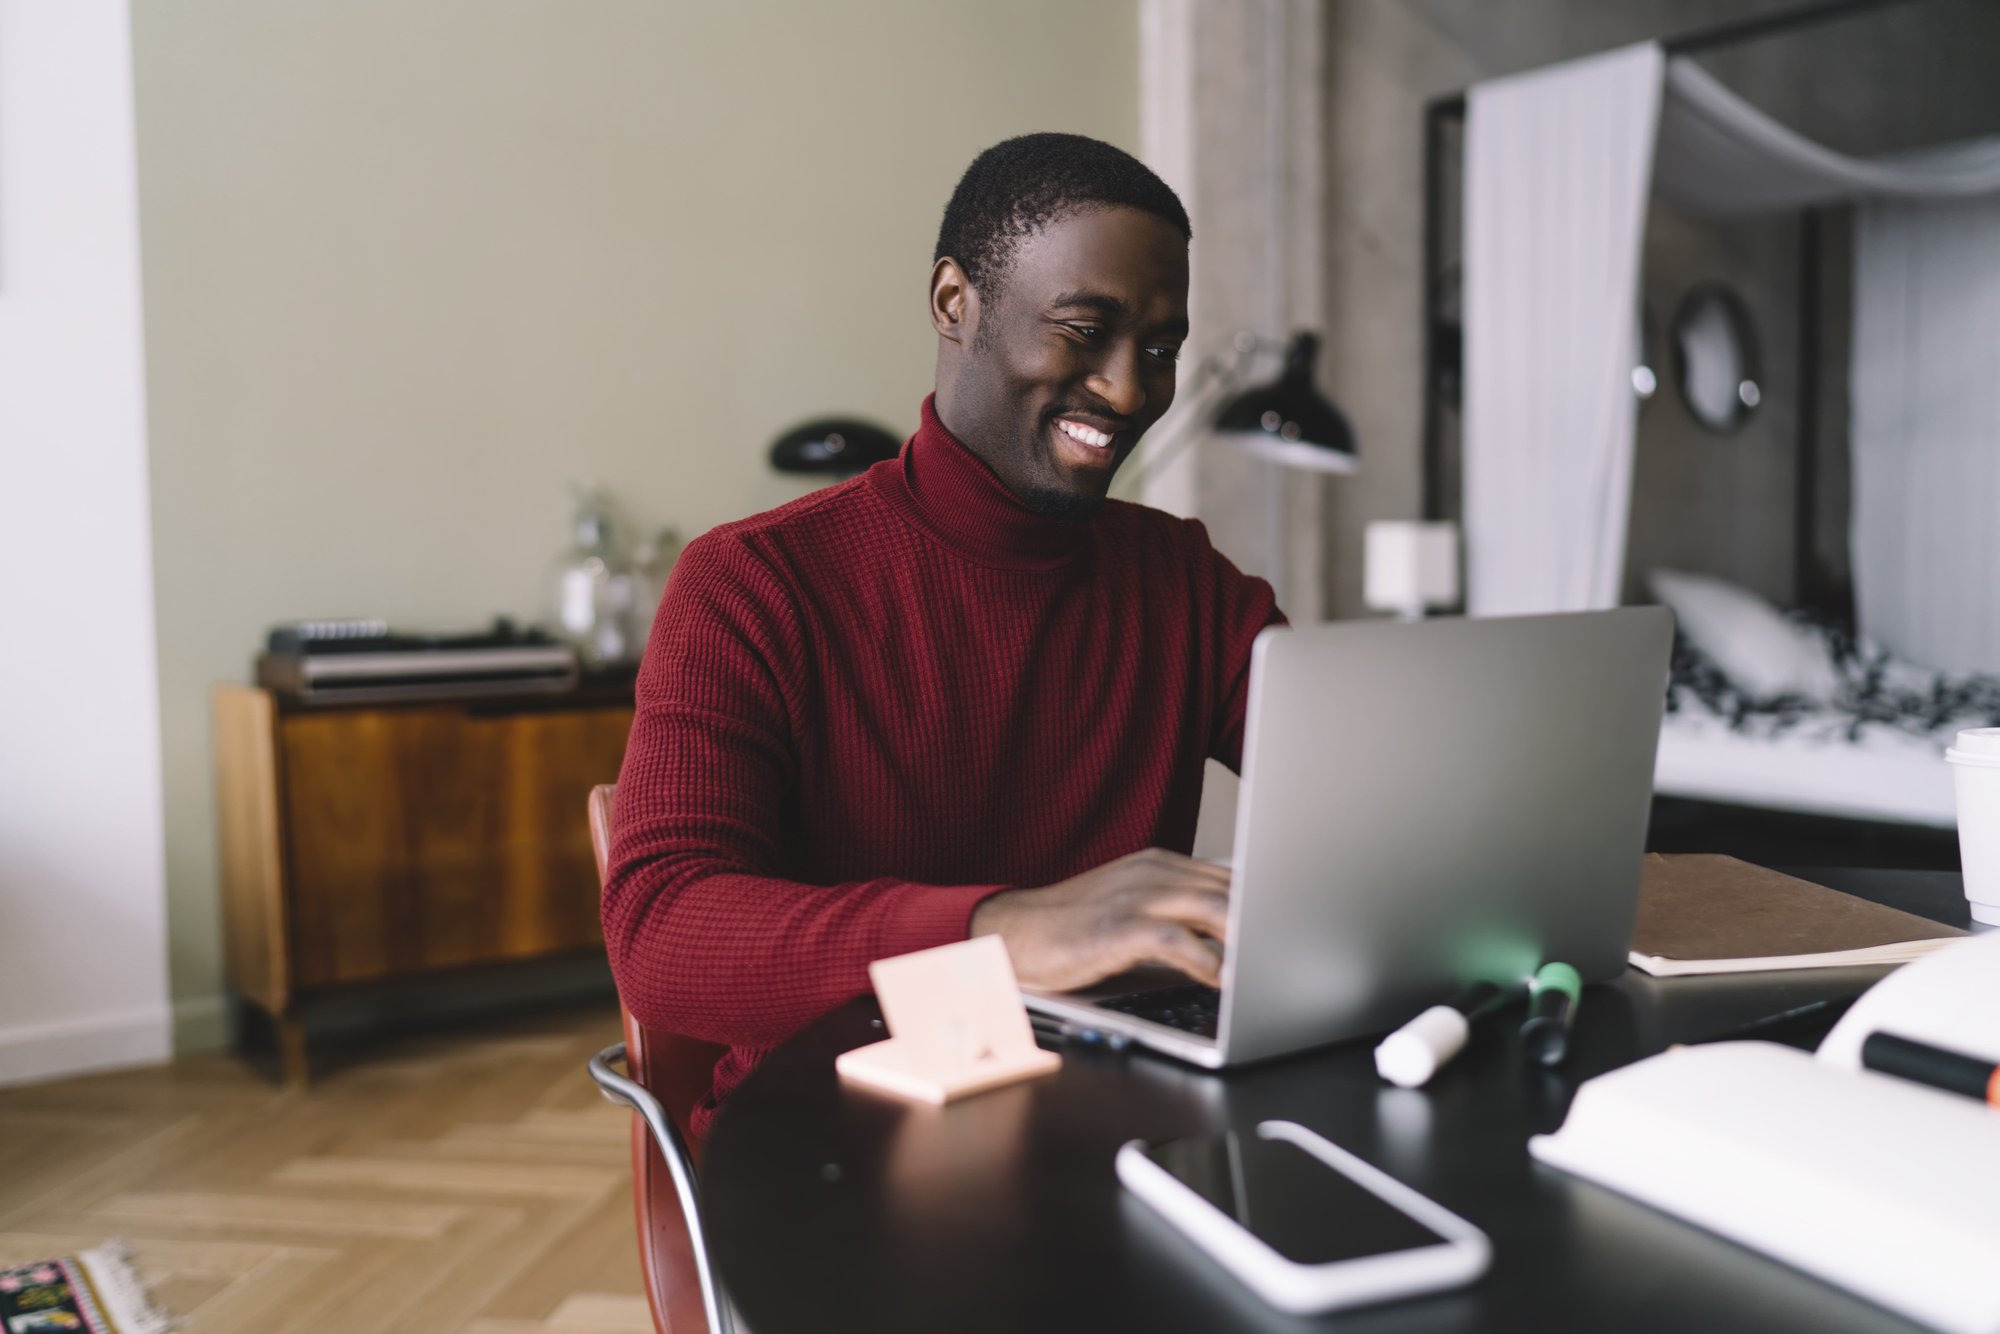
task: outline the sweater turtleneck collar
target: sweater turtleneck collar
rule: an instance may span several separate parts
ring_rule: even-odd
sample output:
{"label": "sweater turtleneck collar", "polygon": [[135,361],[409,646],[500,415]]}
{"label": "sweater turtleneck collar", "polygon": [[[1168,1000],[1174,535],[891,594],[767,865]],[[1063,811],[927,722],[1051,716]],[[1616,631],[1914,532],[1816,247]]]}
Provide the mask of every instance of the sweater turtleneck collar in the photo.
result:
{"label": "sweater turtleneck collar", "polygon": [[934,396],[927,396],[922,403],[920,427],[895,459],[871,468],[869,478],[885,499],[944,544],[988,565],[1025,569],[1053,568],[1067,562],[1089,541],[1091,523],[1050,520],[1031,511],[984,462],[945,428],[935,412]]}

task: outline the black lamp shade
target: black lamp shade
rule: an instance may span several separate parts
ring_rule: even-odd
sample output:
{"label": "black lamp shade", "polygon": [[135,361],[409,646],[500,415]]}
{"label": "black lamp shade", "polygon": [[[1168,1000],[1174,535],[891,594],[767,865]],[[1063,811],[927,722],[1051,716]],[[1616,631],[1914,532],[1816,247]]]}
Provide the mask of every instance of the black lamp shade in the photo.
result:
{"label": "black lamp shade", "polygon": [[1357,449],[1352,429],[1344,414],[1316,386],[1313,373],[1320,341],[1314,334],[1299,331],[1287,346],[1284,368],[1275,381],[1248,389],[1226,401],[1214,424],[1216,432],[1231,437],[1248,452],[1280,465],[1322,472],[1352,473],[1357,467]]}
{"label": "black lamp shade", "polygon": [[830,474],[850,474],[860,472],[878,462],[898,456],[902,441],[882,426],[855,419],[825,417],[794,426],[779,436],[770,447],[770,464],[779,472]]}

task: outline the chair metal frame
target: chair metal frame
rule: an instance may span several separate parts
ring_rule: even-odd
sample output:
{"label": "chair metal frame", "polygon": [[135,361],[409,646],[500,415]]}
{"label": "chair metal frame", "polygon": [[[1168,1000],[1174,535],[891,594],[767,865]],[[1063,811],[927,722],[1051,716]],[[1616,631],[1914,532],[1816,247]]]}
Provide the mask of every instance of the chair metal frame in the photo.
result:
{"label": "chair metal frame", "polygon": [[607,1101],[630,1108],[642,1118],[671,1175],[691,1243],[691,1250],[701,1289],[704,1310],[711,1334],[734,1334],[733,1314],[713,1270],[702,1221],[693,1158],[686,1141],[658,1099],[638,1083],[611,1068],[626,1061],[626,1043],[616,1043],[601,1050],[588,1063],[589,1074]]}
{"label": "chair metal frame", "polygon": [[[653,1042],[668,1035],[651,1037],[625,1013],[627,1040],[604,1048],[587,1062],[588,1073],[606,1100],[637,1113],[672,1180],[702,1301],[708,1334],[735,1334],[734,1314],[712,1266],[702,1220],[694,1159],[687,1139],[658,1096],[635,1079],[612,1068],[619,1063],[635,1073],[639,1067],[630,1059],[631,1044],[637,1044],[642,1062],[651,1069]],[[666,1330],[667,1297],[660,1289],[646,1223],[651,1192],[646,1185],[646,1165],[635,1136],[635,1205],[639,1216],[641,1257],[656,1326]],[[608,878],[610,816],[614,785],[602,785],[592,790],[587,806],[592,844],[601,883]]]}

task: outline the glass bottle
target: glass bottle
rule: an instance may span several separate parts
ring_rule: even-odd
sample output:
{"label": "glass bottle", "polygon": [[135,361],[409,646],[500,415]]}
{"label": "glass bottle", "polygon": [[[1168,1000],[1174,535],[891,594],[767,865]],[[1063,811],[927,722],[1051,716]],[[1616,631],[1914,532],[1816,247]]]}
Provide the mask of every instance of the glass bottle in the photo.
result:
{"label": "glass bottle", "polygon": [[634,552],[632,561],[633,591],[630,622],[635,654],[641,653],[650,639],[651,628],[664,591],[667,578],[684,545],[677,530],[667,526],[639,543]]}
{"label": "glass bottle", "polygon": [[633,581],[631,571],[617,545],[607,499],[596,488],[578,487],[572,524],[573,544],[559,557],[555,578],[555,618],[558,634],[576,647],[583,665],[589,668],[616,666],[633,660],[638,652],[632,636]]}

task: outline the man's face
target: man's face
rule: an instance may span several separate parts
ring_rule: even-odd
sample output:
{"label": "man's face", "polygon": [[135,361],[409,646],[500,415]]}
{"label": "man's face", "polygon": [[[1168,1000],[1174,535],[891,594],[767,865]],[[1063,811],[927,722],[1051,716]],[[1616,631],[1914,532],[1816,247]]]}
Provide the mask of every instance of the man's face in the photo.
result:
{"label": "man's face", "polygon": [[[1025,504],[1046,517],[1076,521],[1090,518],[1105,497],[1116,468],[1171,404],[1175,392],[1176,358],[1187,335],[1187,240],[1173,225],[1140,210],[1119,207],[1094,209],[1055,220],[1019,243],[1004,271],[987,279],[991,292],[972,292],[954,356],[941,368],[939,410],[948,428],[981,457]],[[934,278],[933,313],[938,312],[941,266]]]}

